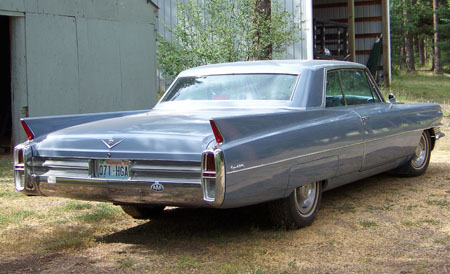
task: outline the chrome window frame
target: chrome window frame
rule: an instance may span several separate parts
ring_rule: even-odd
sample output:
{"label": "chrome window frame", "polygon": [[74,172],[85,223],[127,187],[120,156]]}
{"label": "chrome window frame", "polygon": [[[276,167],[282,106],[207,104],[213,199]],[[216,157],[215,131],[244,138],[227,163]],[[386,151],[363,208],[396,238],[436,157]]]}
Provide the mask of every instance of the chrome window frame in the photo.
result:
{"label": "chrome window frame", "polygon": [[[368,81],[369,89],[370,87],[371,93],[375,91],[377,95],[380,99],[382,101],[377,101],[370,104],[375,104],[384,103],[386,102],[378,86],[373,78],[370,73],[369,73],[367,68],[360,67],[344,66],[339,66],[335,67],[329,68],[324,68],[323,71],[323,80],[322,103],[322,107],[327,109],[326,104],[326,92],[327,86],[328,72],[332,71],[343,70],[358,70],[363,71],[363,72],[366,76],[366,81]],[[336,106],[331,108],[341,107],[345,107],[356,106],[354,105],[347,105],[346,99],[345,101],[345,105],[343,106]],[[344,95],[345,97],[345,93],[342,89]],[[367,104],[360,104],[363,105],[369,105]],[[342,88],[342,82],[341,84],[341,90]],[[339,77],[339,78],[341,82],[341,78]]]}

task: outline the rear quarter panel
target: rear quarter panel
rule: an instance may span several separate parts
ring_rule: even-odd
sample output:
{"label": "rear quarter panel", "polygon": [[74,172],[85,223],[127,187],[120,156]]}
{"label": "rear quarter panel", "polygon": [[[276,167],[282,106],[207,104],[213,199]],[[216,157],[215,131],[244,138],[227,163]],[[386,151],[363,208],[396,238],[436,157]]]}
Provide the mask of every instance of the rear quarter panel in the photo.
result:
{"label": "rear quarter panel", "polygon": [[362,142],[361,122],[359,116],[353,112],[342,109],[324,109],[318,108],[307,110],[293,110],[287,113],[279,113],[214,120],[224,137],[225,141],[221,148],[224,153],[226,167],[226,179],[225,200],[222,207],[235,207],[248,205],[281,198],[290,194],[290,189],[312,182],[327,179],[341,173],[359,169],[362,161]]}

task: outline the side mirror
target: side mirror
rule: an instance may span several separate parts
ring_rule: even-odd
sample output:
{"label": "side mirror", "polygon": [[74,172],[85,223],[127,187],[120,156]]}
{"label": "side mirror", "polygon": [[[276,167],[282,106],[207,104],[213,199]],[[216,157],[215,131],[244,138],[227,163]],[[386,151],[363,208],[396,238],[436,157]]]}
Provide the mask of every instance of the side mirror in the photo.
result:
{"label": "side mirror", "polygon": [[396,98],[394,94],[392,93],[390,93],[388,97],[388,98],[391,104],[392,102],[392,104],[396,103]]}

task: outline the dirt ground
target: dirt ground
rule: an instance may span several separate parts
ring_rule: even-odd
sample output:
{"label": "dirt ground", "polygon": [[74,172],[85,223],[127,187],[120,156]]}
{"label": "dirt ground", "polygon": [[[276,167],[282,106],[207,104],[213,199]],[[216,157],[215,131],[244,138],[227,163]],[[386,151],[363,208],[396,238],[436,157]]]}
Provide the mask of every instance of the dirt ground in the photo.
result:
{"label": "dirt ground", "polygon": [[[350,184],[324,193],[320,211],[313,225],[299,230],[289,231],[271,228],[265,221],[264,211],[259,206],[235,210],[203,210],[171,208],[159,219],[147,221],[136,221],[124,214],[116,207],[102,203],[80,202],[64,199],[40,197],[26,197],[14,192],[11,173],[0,175],[0,273],[67,273],[71,272],[96,273],[184,273],[188,272],[213,273],[450,273],[450,118],[445,118],[443,130],[448,136],[439,141],[433,153],[428,171],[422,177],[406,178],[383,174]],[[3,156],[3,161],[9,161],[9,156]]]}

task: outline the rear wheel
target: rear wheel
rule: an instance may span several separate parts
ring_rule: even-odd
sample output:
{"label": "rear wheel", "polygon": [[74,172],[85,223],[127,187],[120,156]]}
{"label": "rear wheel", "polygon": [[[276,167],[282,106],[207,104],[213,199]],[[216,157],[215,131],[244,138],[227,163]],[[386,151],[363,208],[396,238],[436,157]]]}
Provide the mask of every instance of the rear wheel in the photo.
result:
{"label": "rear wheel", "polygon": [[149,219],[157,217],[162,215],[163,209],[164,211],[165,206],[140,206],[124,205],[120,205],[123,211],[135,219]]}
{"label": "rear wheel", "polygon": [[431,139],[430,135],[428,131],[423,131],[418,145],[416,148],[415,152],[412,156],[411,160],[406,163],[394,171],[401,174],[413,177],[422,175],[426,170],[429,164],[431,152]]}
{"label": "rear wheel", "polygon": [[287,228],[300,228],[312,224],[318,211],[319,206],[322,194],[322,182],[315,182],[310,184],[299,187],[294,190],[289,197],[271,202],[268,205],[271,220],[276,225],[284,226]]}

